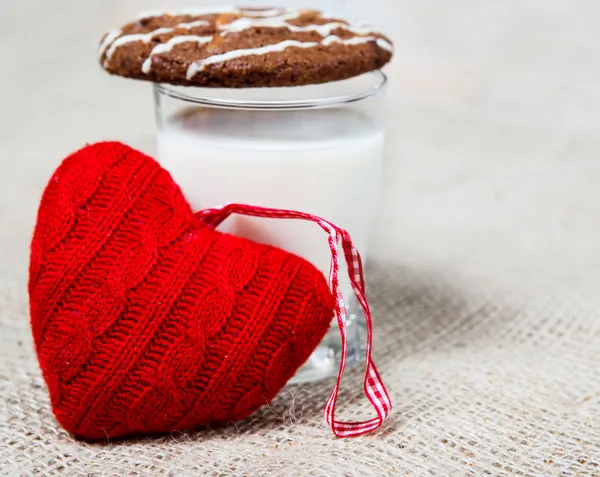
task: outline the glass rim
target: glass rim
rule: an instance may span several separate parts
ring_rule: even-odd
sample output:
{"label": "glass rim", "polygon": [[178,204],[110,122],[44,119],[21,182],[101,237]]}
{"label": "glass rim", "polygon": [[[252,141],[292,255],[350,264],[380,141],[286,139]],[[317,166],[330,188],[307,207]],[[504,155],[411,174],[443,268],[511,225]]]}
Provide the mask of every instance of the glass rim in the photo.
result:
{"label": "glass rim", "polygon": [[[190,87],[158,83],[154,83],[155,95],[163,95],[175,99],[208,107],[224,109],[261,110],[269,110],[273,111],[319,109],[336,107],[365,100],[375,96],[386,89],[388,78],[382,70],[375,70],[344,81],[350,81],[357,78],[369,76],[378,78],[377,82],[372,87],[348,94],[340,94],[314,99],[266,100],[224,99],[212,97],[208,94],[191,94],[183,91],[192,91]],[[330,86],[338,82],[330,82],[316,85],[299,86],[276,88],[239,88],[236,92],[251,90],[265,90],[272,89],[292,91],[296,88],[302,88],[311,87],[316,88]],[[194,88],[194,90],[200,89],[209,92],[214,92],[215,88]],[[220,90],[228,90],[224,88]]]}

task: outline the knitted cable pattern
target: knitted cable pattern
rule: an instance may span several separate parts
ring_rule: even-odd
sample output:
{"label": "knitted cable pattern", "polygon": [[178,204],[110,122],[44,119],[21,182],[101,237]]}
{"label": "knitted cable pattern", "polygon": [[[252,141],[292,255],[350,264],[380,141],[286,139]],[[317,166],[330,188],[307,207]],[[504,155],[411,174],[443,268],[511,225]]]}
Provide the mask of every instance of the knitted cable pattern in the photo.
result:
{"label": "knitted cable pattern", "polygon": [[154,160],[122,144],[109,142],[88,146],[64,160],[51,179],[43,195],[31,247],[29,292],[32,331],[41,369],[48,386],[54,414],[65,429],[82,438],[92,439],[183,430],[207,424],[243,419],[271,400],[305,361],[324,336],[332,319],[333,301],[323,275],[305,260],[276,248],[262,245],[214,231],[194,216],[176,183]]}

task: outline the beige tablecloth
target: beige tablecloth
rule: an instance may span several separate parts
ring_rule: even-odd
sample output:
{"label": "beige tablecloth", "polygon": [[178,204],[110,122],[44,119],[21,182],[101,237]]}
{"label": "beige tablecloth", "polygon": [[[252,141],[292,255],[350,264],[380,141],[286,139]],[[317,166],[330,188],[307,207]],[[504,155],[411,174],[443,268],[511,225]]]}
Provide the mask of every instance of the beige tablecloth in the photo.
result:
{"label": "beige tablecloth", "polygon": [[[376,320],[375,357],[396,407],[381,432],[355,440],[335,440],[323,420],[322,407],[333,383],[329,382],[287,389],[268,407],[241,424],[166,437],[93,445],[75,441],[60,429],[50,413],[47,393],[36,364],[29,331],[26,287],[29,240],[41,189],[62,157],[87,142],[117,138],[152,153],[153,121],[149,86],[106,76],[96,65],[94,51],[99,34],[141,7],[160,6],[158,1],[2,1],[0,39],[0,162],[0,472],[4,475],[293,475],[582,476],[600,475],[600,140],[600,6],[596,0],[507,0],[502,2],[375,0],[368,3],[349,2],[356,12],[367,11],[387,26],[397,42],[397,58],[391,69],[392,140],[385,189],[368,270],[370,296]],[[340,415],[360,418],[368,409],[354,371],[341,394]]]}

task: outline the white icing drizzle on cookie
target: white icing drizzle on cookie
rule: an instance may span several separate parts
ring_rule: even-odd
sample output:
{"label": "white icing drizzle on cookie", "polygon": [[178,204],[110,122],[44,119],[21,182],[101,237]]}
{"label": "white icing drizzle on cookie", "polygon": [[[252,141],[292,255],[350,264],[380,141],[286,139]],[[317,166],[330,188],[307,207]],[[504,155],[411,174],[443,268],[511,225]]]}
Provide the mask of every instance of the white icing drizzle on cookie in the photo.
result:
{"label": "white icing drizzle on cookie", "polygon": [[180,23],[171,28],[174,30],[179,29],[189,29],[194,28],[200,26],[207,26],[211,23],[205,20],[196,20],[196,21],[185,23]]}
{"label": "white icing drizzle on cookie", "polygon": [[376,40],[377,45],[381,48],[384,49],[393,54],[394,52],[394,48],[392,44],[386,40],[378,37]]}
{"label": "white icing drizzle on cookie", "polygon": [[373,32],[371,28],[357,27],[353,27],[346,23],[337,21],[324,24],[316,25],[298,26],[287,23],[288,18],[282,17],[259,19],[241,18],[227,25],[223,25],[220,29],[222,31],[221,35],[223,36],[229,33],[234,33],[241,32],[248,29],[257,27],[266,28],[285,28],[292,32],[316,32],[325,37],[329,36],[334,30],[341,29],[359,35],[365,35]]}
{"label": "white icing drizzle on cookie", "polygon": [[149,74],[151,70],[153,56],[170,51],[175,45],[190,42],[196,42],[201,45],[210,42],[213,38],[213,36],[206,36],[185,35],[181,36],[175,37],[165,43],[155,46],[147,58],[142,65],[142,73]]}
{"label": "white icing drizzle on cookie", "polygon": [[[153,38],[155,36],[162,34],[170,33],[178,29],[191,29],[200,26],[207,26],[211,24],[204,20],[199,20],[197,21],[177,24],[172,27],[163,27],[144,34],[131,34],[113,38],[110,44],[110,48],[106,51],[105,64],[106,65],[118,47],[131,42],[141,41],[148,44]],[[100,57],[102,57],[102,53],[100,53]]]}
{"label": "white icing drizzle on cookie", "polygon": [[245,9],[241,10],[241,13],[249,17],[258,17],[262,18],[278,16],[282,14],[284,10],[276,8],[271,9]]}
{"label": "white icing drizzle on cookie", "polygon": [[[187,73],[188,80],[208,65],[246,56],[267,54],[273,52],[281,52],[290,47],[309,48],[321,45],[327,46],[332,44],[355,45],[374,42],[381,48],[393,53],[393,46],[387,40],[373,35],[373,29],[366,26],[354,26],[339,20],[333,20],[328,23],[301,26],[290,24],[290,20],[300,17],[310,10],[256,9],[240,9],[233,7],[224,7],[219,9],[199,8],[163,12],[147,13],[137,18],[142,19],[165,15],[172,16],[198,16],[216,14],[231,14],[243,16],[229,23],[215,25],[221,37],[253,28],[285,28],[292,33],[301,32],[316,32],[322,37],[322,41],[312,41],[306,42],[289,39],[276,44],[253,48],[234,50],[196,61],[190,64]],[[190,29],[201,26],[208,26],[212,23],[205,20],[196,20],[175,25],[171,27],[162,27],[146,33],[122,35],[121,29],[108,32],[99,48],[100,59],[104,55],[104,67],[106,68],[112,56],[118,48],[126,44],[139,41],[148,43],[156,36],[182,29]],[[174,46],[188,42],[196,42],[201,45],[209,43],[215,38],[216,34],[211,36],[178,35],[161,44],[156,45],[142,64],[142,72],[148,75],[151,71],[153,57],[172,50]],[[358,35],[351,38],[344,39],[332,34],[337,29]],[[325,18],[322,13],[311,11],[318,14],[319,18]]]}
{"label": "white icing drizzle on cookie", "polygon": [[346,45],[352,45],[363,44],[371,42],[376,42],[380,48],[384,49],[390,52],[393,52],[393,48],[392,44],[385,40],[381,38],[372,36],[359,36],[347,39],[343,39],[337,36],[333,35],[324,39],[321,44],[325,45],[329,45],[333,43],[338,43]]}
{"label": "white icing drizzle on cookie", "polygon": [[[299,17],[307,11],[305,10],[292,10],[285,12],[280,10],[277,15],[273,16],[250,16],[246,13],[244,14],[245,18],[241,18],[235,21],[245,20],[255,25],[258,25],[262,23],[277,23],[286,22],[290,20],[295,19]],[[226,29],[236,21],[229,24],[225,24],[220,26],[221,29]]]}
{"label": "white icing drizzle on cookie", "polygon": [[105,68],[106,67],[110,59],[116,50],[121,46],[128,43],[140,41],[145,43],[149,43],[154,36],[164,33],[168,33],[172,31],[172,28],[160,28],[151,32],[143,34],[133,34],[121,36],[114,40],[106,52],[104,64]]}
{"label": "white icing drizzle on cookie", "polygon": [[105,36],[98,49],[98,55],[100,59],[101,59],[108,46],[111,44],[121,35],[122,31],[119,29],[115,30],[110,30]]}
{"label": "white icing drizzle on cookie", "polygon": [[234,59],[247,56],[263,55],[275,52],[281,52],[288,48],[294,47],[301,48],[311,48],[320,45],[329,45],[334,43],[338,43],[344,45],[354,45],[367,43],[375,41],[381,47],[386,49],[393,50],[392,44],[378,37],[370,36],[355,37],[346,39],[333,35],[327,37],[320,42],[302,42],[294,40],[287,40],[274,44],[256,48],[234,50],[221,54],[216,55],[194,62],[189,66],[186,77],[189,81],[199,72],[203,70],[208,65],[218,63],[222,63]]}
{"label": "white icing drizzle on cookie", "polygon": [[[106,55],[104,63],[106,67],[110,59],[118,47],[131,42],[142,41],[146,43],[150,42],[154,36],[162,34],[170,33],[178,29],[190,29],[199,26],[207,26],[211,23],[203,19],[198,21],[180,23],[171,27],[162,27],[143,34],[132,34],[120,36],[122,30],[115,30],[108,33],[101,45],[99,55],[101,59],[106,50]],[[276,18],[281,22],[299,17],[305,11],[301,10],[295,10],[286,14],[282,14],[283,10],[279,9],[259,10],[242,10],[232,7],[225,7],[218,10],[212,9],[191,9],[179,10],[169,13],[159,12],[142,14],[137,18],[142,19],[163,15],[178,16],[188,15],[193,16],[228,13],[240,15],[254,15],[253,19],[247,18],[251,21],[259,21],[263,19],[263,16],[270,17],[273,21]],[[220,27],[220,29],[225,29],[230,25],[226,24]]]}
{"label": "white icing drizzle on cookie", "polygon": [[221,63],[233,59],[246,56],[257,55],[262,55],[274,52],[281,52],[290,47],[309,48],[319,45],[315,42],[301,42],[294,40],[286,40],[279,43],[256,48],[233,50],[225,53],[212,56],[192,63],[189,67],[186,75],[188,80],[194,77],[196,73],[203,70],[208,64]]}

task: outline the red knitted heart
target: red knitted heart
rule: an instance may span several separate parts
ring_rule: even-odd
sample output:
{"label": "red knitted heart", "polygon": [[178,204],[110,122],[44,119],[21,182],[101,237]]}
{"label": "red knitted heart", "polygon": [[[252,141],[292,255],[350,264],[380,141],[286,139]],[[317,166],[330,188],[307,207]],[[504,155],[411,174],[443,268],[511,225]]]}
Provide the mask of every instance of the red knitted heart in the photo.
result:
{"label": "red knitted heart", "polygon": [[333,315],[333,299],[322,274],[305,260],[278,249],[220,233],[207,226],[192,211],[169,174],[152,159],[120,143],[102,143],[85,148],[66,159],[54,174],[43,195],[31,248],[29,291],[32,329],[39,362],[50,393],[54,413],[63,427],[78,436],[90,439],[181,430],[206,424],[243,419],[273,398],[322,340]]}

